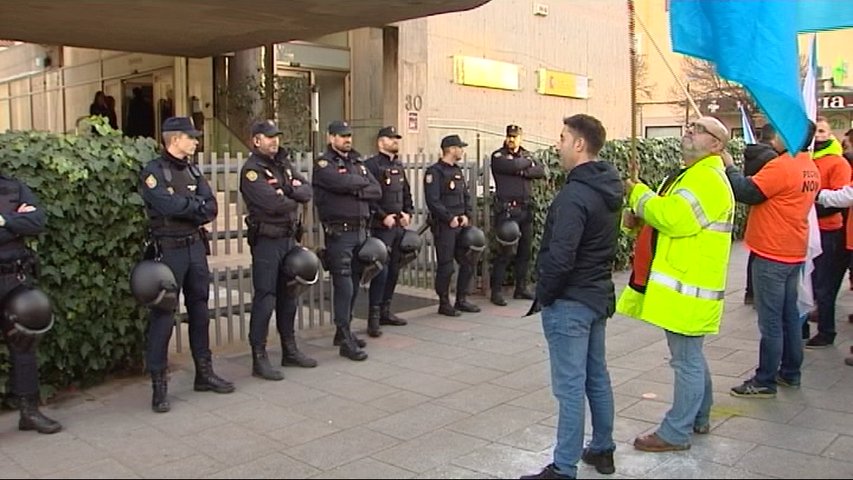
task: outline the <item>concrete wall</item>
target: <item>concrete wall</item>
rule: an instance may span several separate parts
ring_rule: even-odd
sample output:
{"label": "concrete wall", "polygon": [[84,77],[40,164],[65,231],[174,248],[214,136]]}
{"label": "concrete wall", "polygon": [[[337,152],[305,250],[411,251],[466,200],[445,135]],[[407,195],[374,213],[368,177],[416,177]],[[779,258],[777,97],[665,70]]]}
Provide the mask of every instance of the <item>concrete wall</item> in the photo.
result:
{"label": "concrete wall", "polygon": [[[506,123],[522,125],[529,140],[552,145],[560,134],[562,116],[586,112],[603,120],[610,138],[626,137],[630,130],[630,96],[627,18],[625,2],[615,0],[570,1],[495,0],[473,11],[430,17],[425,42],[429,49],[427,75],[428,88],[423,103],[431,127],[428,140],[430,151],[434,151],[441,137],[456,130],[472,144],[472,129],[496,133],[485,137],[484,150],[491,151],[500,145]],[[520,91],[510,91],[457,85],[453,83],[453,55],[478,57],[518,64],[520,68]],[[590,99],[575,99],[541,95],[536,92],[536,72],[540,67],[587,76],[590,80]],[[550,9],[547,17],[533,15],[533,3],[545,3]],[[415,89],[404,82],[401,95],[407,95]],[[415,80],[415,86],[423,82]]]}

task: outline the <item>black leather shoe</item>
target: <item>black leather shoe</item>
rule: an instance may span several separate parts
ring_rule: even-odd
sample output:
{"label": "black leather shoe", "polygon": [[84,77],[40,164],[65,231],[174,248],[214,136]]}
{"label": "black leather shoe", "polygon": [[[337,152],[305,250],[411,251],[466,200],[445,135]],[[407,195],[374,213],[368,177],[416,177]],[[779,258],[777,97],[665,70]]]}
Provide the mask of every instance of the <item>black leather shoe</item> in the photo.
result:
{"label": "black leather shoe", "polygon": [[407,325],[407,321],[397,316],[390,311],[390,304],[385,304],[381,306],[380,319],[380,325],[401,326]]}
{"label": "black leather shoe", "polygon": [[381,310],[379,306],[370,306],[369,309],[367,323],[368,324],[367,331],[368,335],[373,338],[377,338],[381,336],[382,332],[380,326],[380,312]]}
{"label": "black leather shoe", "polygon": [[232,393],[235,389],[234,384],[218,376],[214,371],[212,365],[212,360],[208,358],[195,359],[196,371],[194,386],[194,391],[211,391],[222,394]]}
{"label": "black leather shoe", "polygon": [[152,410],[157,413],[165,413],[170,411],[170,404],[167,397],[167,375],[165,370],[157,372],[151,372],[152,386]]}
{"label": "black leather shoe", "polygon": [[501,293],[497,291],[493,290],[493,291],[490,298],[491,303],[498,306],[505,306],[507,305],[507,301],[506,301]]}
{"label": "black leather shoe", "polygon": [[615,468],[613,456],[613,450],[595,453],[588,448],[585,448],[582,453],[582,458],[583,462],[589,465],[594,466],[597,472],[603,474],[612,474],[615,472]]}
{"label": "black leather shoe", "polygon": [[463,298],[464,299],[457,299],[456,303],[454,308],[459,311],[469,313],[477,313],[481,311],[480,307],[470,302]]}
{"label": "black leather shoe", "polygon": [[554,479],[574,479],[575,477],[563,474],[559,472],[554,464],[550,464],[543,469],[540,473],[531,475],[521,476],[520,479],[523,480]]}
{"label": "black leather shoe", "polygon": [[313,368],[317,366],[317,361],[309,357],[300,351],[297,346],[296,339],[293,337],[282,337],[282,357],[281,366],[297,366],[303,368]]}
{"label": "black leather shoe", "polygon": [[442,315],[453,317],[458,317],[462,314],[454,308],[451,304],[447,303],[441,303],[439,306],[438,313]]}
{"label": "black leather shoe", "polygon": [[516,289],[512,298],[516,299],[533,300],[535,296],[534,292],[525,287],[526,288]]}
{"label": "black leather shoe", "polygon": [[352,332],[345,332],[343,341],[340,347],[339,355],[354,361],[362,361],[367,359],[368,357],[367,353],[360,349]]}
{"label": "black leather shoe", "polygon": [[270,362],[264,345],[260,346],[252,346],[252,375],[259,378],[272,381],[280,381],[284,379],[284,375],[278,370],[273,368]]}
{"label": "black leather shoe", "polygon": [[39,411],[38,404],[38,394],[21,397],[19,400],[20,418],[19,423],[19,430],[24,431],[30,431],[34,430],[43,434],[51,434],[59,432],[62,428],[61,424],[44,415]]}
{"label": "black leather shoe", "polygon": [[[333,341],[333,346],[338,346],[342,345],[344,337],[343,332],[339,327],[336,327],[336,332]],[[356,342],[359,347],[363,349],[366,345],[366,342],[362,339],[355,337]]]}

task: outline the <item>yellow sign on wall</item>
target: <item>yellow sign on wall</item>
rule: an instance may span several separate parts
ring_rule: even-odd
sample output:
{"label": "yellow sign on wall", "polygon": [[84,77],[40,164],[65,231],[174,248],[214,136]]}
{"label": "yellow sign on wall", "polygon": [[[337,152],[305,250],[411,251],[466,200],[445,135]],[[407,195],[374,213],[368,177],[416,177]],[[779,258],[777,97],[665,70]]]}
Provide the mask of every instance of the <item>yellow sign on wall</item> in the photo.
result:
{"label": "yellow sign on wall", "polygon": [[549,95],[573,98],[585,99],[589,98],[589,77],[577,75],[571,73],[545,69],[538,69],[538,81],[537,92],[544,95]]}
{"label": "yellow sign on wall", "polygon": [[520,90],[519,77],[519,66],[515,64],[474,57],[454,56],[453,80],[456,84],[510,90]]}

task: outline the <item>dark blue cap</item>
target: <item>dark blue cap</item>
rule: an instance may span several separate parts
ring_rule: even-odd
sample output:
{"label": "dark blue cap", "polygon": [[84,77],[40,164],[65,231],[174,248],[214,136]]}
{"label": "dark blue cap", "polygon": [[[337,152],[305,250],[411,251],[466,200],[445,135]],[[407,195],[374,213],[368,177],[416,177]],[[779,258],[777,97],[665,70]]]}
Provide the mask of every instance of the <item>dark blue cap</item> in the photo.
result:
{"label": "dark blue cap", "polygon": [[261,134],[267,137],[274,137],[282,134],[281,130],[277,127],[276,123],[272,120],[262,120],[254,123],[251,128],[251,134],[254,138],[255,135]]}
{"label": "dark blue cap", "polygon": [[193,138],[201,137],[203,133],[196,129],[192,121],[189,117],[170,117],[163,122],[162,127],[162,132],[182,132]]}
{"label": "dark blue cap", "polygon": [[391,126],[387,126],[378,131],[377,138],[385,137],[399,139],[403,137],[397,132],[395,127]]}
{"label": "dark blue cap", "polygon": [[336,135],[343,136],[352,135],[353,132],[352,129],[348,123],[343,121],[332,121],[328,126],[328,133],[332,135]]}
{"label": "dark blue cap", "polygon": [[455,147],[466,147],[469,145],[463,141],[458,135],[451,135],[444,137],[441,141],[441,149],[457,146]]}

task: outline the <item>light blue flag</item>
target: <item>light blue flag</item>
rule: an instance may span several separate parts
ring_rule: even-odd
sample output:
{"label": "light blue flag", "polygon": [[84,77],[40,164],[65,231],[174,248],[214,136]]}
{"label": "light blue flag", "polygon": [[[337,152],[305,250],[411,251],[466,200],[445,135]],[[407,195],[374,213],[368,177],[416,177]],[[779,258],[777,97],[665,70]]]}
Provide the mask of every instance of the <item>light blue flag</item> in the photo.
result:
{"label": "light blue flag", "polygon": [[[853,26],[853,0],[798,0],[797,32],[813,32],[846,28]],[[783,2],[789,5],[793,2]]]}
{"label": "light blue flag", "polygon": [[798,151],[803,146],[808,124],[800,86],[797,33],[800,29],[821,30],[853,26],[853,2],[846,0],[825,1],[802,0],[722,1],[712,0],[672,0],[670,6],[670,18],[673,49],[677,52],[707,60],[715,64],[719,75],[744,86],[780,134],[791,151]]}
{"label": "light blue flag", "polygon": [[744,142],[748,145],[753,145],[757,144],[757,142],[743,105],[739,103],[738,106],[740,110],[741,114],[741,119],[743,134]]}

